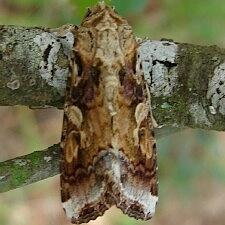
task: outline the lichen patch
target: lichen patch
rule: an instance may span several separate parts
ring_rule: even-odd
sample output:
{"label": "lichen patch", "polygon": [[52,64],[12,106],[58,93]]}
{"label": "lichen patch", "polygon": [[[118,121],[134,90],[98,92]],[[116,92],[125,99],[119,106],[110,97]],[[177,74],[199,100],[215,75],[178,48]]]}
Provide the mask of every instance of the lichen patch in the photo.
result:
{"label": "lichen patch", "polygon": [[0,176],[0,181],[4,180],[6,176]]}
{"label": "lichen patch", "polygon": [[45,156],[44,159],[47,163],[48,162],[52,160],[52,157],[50,156]]}
{"label": "lichen patch", "polygon": [[23,166],[27,165],[27,161],[22,159],[16,159],[14,162],[15,164],[19,166]]}
{"label": "lichen patch", "polygon": [[176,69],[176,58],[178,47],[175,43],[167,41],[149,41],[151,40],[143,42],[138,49],[138,55],[137,66],[141,67],[144,73],[144,77],[150,88],[152,95],[157,97],[161,95],[166,96],[170,96],[177,84],[177,77],[178,77]]}
{"label": "lichen patch", "polygon": [[215,68],[213,77],[209,80],[207,96],[208,97],[206,98],[211,100],[211,106],[216,110],[217,108],[219,112],[223,115],[225,115],[225,63],[221,63],[218,67]]}
{"label": "lichen patch", "polygon": [[40,62],[39,69],[41,77],[51,86],[55,87],[59,92],[63,95],[66,85],[67,75],[68,77],[69,72],[68,68],[62,68],[57,65],[58,55],[61,48],[63,48],[63,51],[67,56],[71,54],[70,53],[69,49],[72,49],[72,45],[74,40],[71,36],[72,34],[68,33],[64,36],[60,38],[60,37],[56,36],[56,33],[52,33],[44,32],[42,34],[38,35],[34,38],[34,42],[40,47],[42,56],[42,61]]}
{"label": "lichen patch", "polygon": [[59,40],[61,44],[62,45],[64,54],[69,57],[71,56],[74,43],[74,34],[71,32],[66,32],[62,34],[60,34],[57,32],[52,33],[59,37],[61,38]]}
{"label": "lichen patch", "polygon": [[190,112],[195,123],[196,124],[205,126],[203,125],[205,125],[209,127],[210,125],[211,127],[211,124],[207,117],[206,111],[205,110],[201,104],[197,102],[196,103],[192,103],[190,106],[190,108],[189,112]]}
{"label": "lichen patch", "polygon": [[15,90],[19,88],[20,86],[20,81],[17,79],[15,79],[11,81],[6,84],[6,86],[12,90]]}

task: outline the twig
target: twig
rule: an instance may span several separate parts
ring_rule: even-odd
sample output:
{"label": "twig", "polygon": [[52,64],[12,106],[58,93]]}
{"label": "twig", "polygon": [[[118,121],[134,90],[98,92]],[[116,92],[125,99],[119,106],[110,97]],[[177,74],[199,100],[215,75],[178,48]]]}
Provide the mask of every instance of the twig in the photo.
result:
{"label": "twig", "polygon": [[[59,174],[59,167],[60,149],[59,144],[56,144],[42,151],[36,151],[30,154],[8,160],[4,162],[0,162],[0,193],[4,192],[30,184],[53,176]],[[180,131],[180,129],[163,128],[165,129],[156,129],[156,136],[158,140],[163,137]]]}
{"label": "twig", "polygon": [[4,192],[20,187],[42,180],[55,175],[59,173],[59,144],[56,144],[42,151],[37,151],[27,155],[8,160],[4,162],[0,162],[0,192]]}

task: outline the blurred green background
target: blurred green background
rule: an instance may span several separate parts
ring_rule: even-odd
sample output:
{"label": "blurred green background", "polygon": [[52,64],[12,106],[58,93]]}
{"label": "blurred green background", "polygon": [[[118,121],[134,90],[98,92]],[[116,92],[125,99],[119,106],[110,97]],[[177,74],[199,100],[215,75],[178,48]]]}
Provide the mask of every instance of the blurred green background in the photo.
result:
{"label": "blurred green background", "polygon": [[[188,129],[181,132],[157,140],[158,151],[160,200],[157,209],[156,214],[152,220],[145,222],[137,221],[124,215],[117,209],[113,208],[107,211],[103,217],[89,223],[91,225],[144,225],[148,224],[157,225],[172,225],[176,224],[189,225],[225,225],[225,166],[224,133]],[[106,2],[115,6],[118,12],[126,18],[134,29],[136,36],[141,37],[147,37],[158,40],[162,38],[172,39],[178,42],[186,42],[205,45],[215,44],[225,48],[225,2],[217,0],[139,0],[112,0]],[[31,110],[24,107],[0,107],[0,114],[1,123],[0,132],[0,161],[29,153],[35,150],[42,149],[60,141],[63,112],[55,109]],[[60,200],[59,176],[15,190],[0,195],[0,225],[66,225],[70,224],[65,217]],[[26,26],[58,27],[67,23],[79,24],[88,6],[94,5],[97,1],[90,0],[0,0],[0,24],[12,24]]]}

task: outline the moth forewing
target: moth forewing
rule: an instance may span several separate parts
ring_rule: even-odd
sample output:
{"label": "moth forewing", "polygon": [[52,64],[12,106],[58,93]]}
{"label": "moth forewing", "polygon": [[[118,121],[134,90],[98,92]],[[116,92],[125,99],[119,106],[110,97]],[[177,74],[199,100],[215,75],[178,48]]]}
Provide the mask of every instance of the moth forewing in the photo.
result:
{"label": "moth forewing", "polygon": [[72,223],[83,223],[102,215],[110,206],[115,205],[125,213],[138,219],[147,220],[153,216],[158,197],[156,167],[156,151],[151,112],[149,108],[150,96],[141,71],[135,70],[137,44],[127,21],[116,14],[114,10],[101,2],[97,6],[90,10],[80,26],[74,32],[76,36],[76,42],[74,48],[74,56],[71,60],[71,75],[68,80],[64,113],[63,131],[61,143],[61,178],[62,200],[65,211]]}

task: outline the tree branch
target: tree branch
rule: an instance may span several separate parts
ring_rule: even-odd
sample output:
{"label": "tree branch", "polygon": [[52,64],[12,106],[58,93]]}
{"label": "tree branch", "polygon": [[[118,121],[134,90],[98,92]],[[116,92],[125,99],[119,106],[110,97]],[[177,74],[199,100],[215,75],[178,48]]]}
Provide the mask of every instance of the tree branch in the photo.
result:
{"label": "tree branch", "polygon": [[14,159],[8,160],[4,162],[0,162],[0,193],[4,192],[20,187],[42,180],[55,175],[59,173],[59,144],[56,144],[43,151],[37,151],[25,156],[18,157]]}
{"label": "tree branch", "polygon": [[[137,61],[137,66],[142,66],[146,78],[151,89],[152,105],[153,114],[157,122],[161,126],[166,126],[181,127],[186,126],[194,128],[198,128],[218,130],[225,130],[225,50],[214,46],[200,46],[189,44],[177,43],[165,40],[159,41],[144,40],[138,49],[139,57]],[[62,108],[65,84],[69,69],[68,61],[68,57],[74,44],[74,36],[71,30],[71,26],[66,26],[53,30],[41,28],[29,28],[10,26],[0,26],[0,105],[26,105],[32,108],[51,106]]]}
{"label": "tree branch", "polygon": [[57,29],[35,28],[30,28],[11,26],[0,26],[0,105],[24,105],[32,107],[42,107],[49,106],[62,107],[65,84],[68,75],[69,67],[68,56],[70,55],[74,41],[74,36],[70,30],[72,26],[68,25]]}
{"label": "tree branch", "polygon": [[140,61],[151,90],[152,108],[153,114],[159,126],[169,126],[181,128],[185,126],[189,127],[216,130],[225,130],[225,50],[214,46],[200,46],[189,44],[184,44],[165,41],[146,41],[139,46]]}

